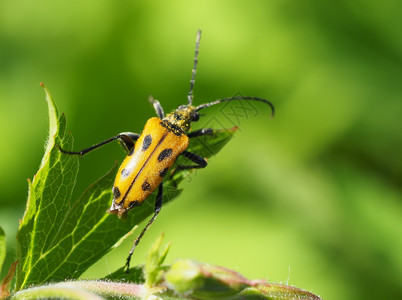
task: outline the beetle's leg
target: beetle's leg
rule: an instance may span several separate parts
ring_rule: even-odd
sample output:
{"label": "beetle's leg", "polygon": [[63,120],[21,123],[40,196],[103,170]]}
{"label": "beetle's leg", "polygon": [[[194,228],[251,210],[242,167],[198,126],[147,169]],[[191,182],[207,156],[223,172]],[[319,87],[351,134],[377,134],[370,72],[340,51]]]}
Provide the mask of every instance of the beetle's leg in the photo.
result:
{"label": "beetle's leg", "polygon": [[176,169],[177,170],[196,169],[201,168],[205,168],[207,165],[207,161],[203,158],[200,156],[190,152],[186,151],[185,151],[180,154],[187,158],[191,160],[193,162],[197,164],[195,165],[178,165]]}
{"label": "beetle's leg", "polygon": [[189,133],[186,135],[190,138],[201,136],[208,135],[212,135],[213,133],[213,129],[211,128],[202,128]]}
{"label": "beetle's leg", "polygon": [[149,220],[147,224],[140,234],[135,240],[127,258],[125,268],[126,266],[126,273],[129,273],[129,270],[131,258],[136,247],[145,233],[149,228],[153,222],[156,218],[161,209],[163,201],[163,182],[159,185],[158,190],[158,192],[156,197],[154,213],[153,217]]}
{"label": "beetle's leg", "polygon": [[124,132],[99,143],[87,148],[80,151],[69,151],[62,149],[59,145],[58,147],[61,152],[65,154],[74,155],[79,155],[83,156],[89,152],[98,148],[115,140],[119,139],[124,148],[130,153],[133,150],[135,142],[140,136],[139,134],[128,132]]}
{"label": "beetle's leg", "polygon": [[137,141],[140,136],[140,134],[129,132],[124,132],[119,134],[119,138],[118,138],[120,143],[127,152],[129,154],[131,154],[134,149],[135,142]]}
{"label": "beetle's leg", "polygon": [[149,96],[149,101],[153,106],[157,115],[160,119],[162,119],[166,116],[165,115],[164,111],[159,101],[153,98],[153,96]]}

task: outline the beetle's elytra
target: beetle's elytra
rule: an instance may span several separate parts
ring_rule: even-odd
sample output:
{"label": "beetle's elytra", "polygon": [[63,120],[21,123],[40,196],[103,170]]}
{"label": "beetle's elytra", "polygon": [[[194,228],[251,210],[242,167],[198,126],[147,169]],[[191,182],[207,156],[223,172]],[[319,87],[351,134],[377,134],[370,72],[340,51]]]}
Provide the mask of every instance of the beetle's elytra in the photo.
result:
{"label": "beetle's elytra", "polygon": [[61,152],[72,155],[84,155],[89,152],[115,140],[119,140],[127,151],[127,155],[117,173],[113,188],[113,201],[107,213],[116,214],[120,217],[135,207],[142,204],[154,190],[158,189],[155,205],[154,214],[133,244],[126,262],[126,272],[128,272],[132,254],[142,237],[158,215],[163,203],[163,180],[178,157],[182,155],[194,163],[184,166],[178,165],[176,170],[203,168],[207,165],[206,160],[198,155],[187,151],[191,138],[206,135],[210,135],[214,132],[211,128],[207,128],[189,132],[191,123],[199,120],[199,111],[222,102],[235,100],[246,101],[250,100],[263,102],[269,105],[274,115],[274,107],[272,103],[265,99],[254,97],[235,97],[225,98],[193,107],[193,90],[198,59],[198,53],[201,31],[198,31],[196,41],[195,53],[187,105],[182,105],[172,112],[166,115],[159,102],[151,97],[150,101],[153,105],[158,117],[149,118],[141,134],[126,132],[121,133],[100,143],[94,145],[81,151],[67,151],[60,148]]}
{"label": "beetle's elytra", "polygon": [[161,125],[162,120],[158,118],[154,117],[147,121],[142,134],[135,143],[135,147],[130,152],[121,165],[117,173],[113,189],[114,193],[114,197],[112,205],[108,212],[121,216],[133,207],[138,205],[145,201],[148,197],[161,183],[164,177],[177,158],[189,146],[189,139],[186,134],[177,135],[172,131]]}

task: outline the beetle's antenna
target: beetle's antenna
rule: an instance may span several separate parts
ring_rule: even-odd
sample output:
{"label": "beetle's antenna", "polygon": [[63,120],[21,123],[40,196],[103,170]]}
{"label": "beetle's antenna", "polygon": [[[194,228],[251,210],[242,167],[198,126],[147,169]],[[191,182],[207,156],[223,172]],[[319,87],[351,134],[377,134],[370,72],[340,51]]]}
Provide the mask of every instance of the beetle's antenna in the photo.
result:
{"label": "beetle's antenna", "polygon": [[193,99],[193,91],[195,80],[196,71],[198,60],[199,47],[201,36],[201,30],[199,30],[197,31],[196,42],[195,51],[193,68],[192,71],[192,76],[190,82],[190,88],[188,96],[188,105],[192,105]]}
{"label": "beetle's antenna", "polygon": [[269,101],[265,99],[254,97],[240,96],[236,96],[238,97],[234,97],[219,99],[215,101],[208,103],[202,104],[197,107],[196,107],[195,111],[197,111],[197,112],[202,109],[205,108],[218,104],[222,102],[236,100],[251,100],[263,102],[269,105],[272,111],[271,116],[272,117],[274,116],[275,110],[274,105]]}

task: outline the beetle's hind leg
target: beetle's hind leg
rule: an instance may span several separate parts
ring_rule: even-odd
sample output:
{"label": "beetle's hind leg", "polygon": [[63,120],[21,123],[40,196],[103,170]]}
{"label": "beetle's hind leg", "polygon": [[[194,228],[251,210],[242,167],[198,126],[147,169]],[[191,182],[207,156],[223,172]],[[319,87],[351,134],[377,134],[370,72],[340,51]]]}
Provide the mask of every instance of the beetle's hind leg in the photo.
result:
{"label": "beetle's hind leg", "polygon": [[129,154],[133,151],[135,142],[140,136],[139,134],[135,133],[128,132],[124,132],[117,135],[99,143],[92,146],[84,149],[80,151],[69,151],[62,149],[59,145],[58,147],[61,152],[65,154],[74,155],[80,155],[82,156],[92,151],[115,140],[119,140],[122,145],[128,153]]}
{"label": "beetle's hind leg", "polygon": [[126,268],[125,272],[129,274],[129,270],[131,258],[136,247],[139,243],[141,239],[154,221],[159,213],[161,209],[163,201],[163,182],[159,185],[158,190],[158,192],[156,197],[154,213],[153,217],[149,220],[147,224],[140,234],[135,240],[127,258],[125,266]]}

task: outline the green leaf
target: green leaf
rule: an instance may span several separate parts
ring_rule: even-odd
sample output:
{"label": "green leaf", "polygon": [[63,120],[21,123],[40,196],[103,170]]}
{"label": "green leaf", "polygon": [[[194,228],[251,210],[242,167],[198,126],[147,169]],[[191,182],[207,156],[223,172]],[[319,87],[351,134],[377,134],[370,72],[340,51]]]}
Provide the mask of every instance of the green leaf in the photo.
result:
{"label": "green leaf", "polygon": [[[73,142],[71,136],[65,133],[65,120],[64,115],[59,116],[56,108],[51,97],[45,87],[46,98],[48,105],[50,125],[46,150],[39,169],[31,183],[29,180],[29,190],[27,206],[17,234],[17,255],[19,262],[17,270],[17,280],[16,284],[17,290],[27,285],[33,284],[42,283],[44,278],[49,278],[46,274],[51,273],[53,266],[48,265],[51,263],[55,264],[63,258],[52,260],[52,258],[47,256],[50,250],[54,248],[58,242],[57,237],[59,229],[68,210],[71,206],[70,200],[78,170],[78,159],[74,157],[62,155],[54,145],[69,145]],[[43,268],[38,270],[33,267],[45,260],[50,263]]]}
{"label": "green leaf", "polygon": [[238,294],[238,299],[257,299],[278,300],[298,300],[302,299],[311,300],[322,300],[319,296],[305,290],[292,286],[280,284],[268,283],[264,283],[262,284],[258,284],[254,286],[246,288],[242,292]]}
{"label": "green leaf", "polygon": [[6,254],[6,242],[5,233],[1,226],[0,229],[0,270],[1,272],[2,268],[5,258]]}
{"label": "green leaf", "polygon": [[[136,225],[153,213],[156,193],[152,194],[143,205],[130,211],[126,220],[122,221],[115,216],[105,213],[112,200],[112,194],[111,190],[117,166],[113,167],[108,173],[86,189],[80,197],[74,202],[71,198],[78,171],[79,162],[76,156],[67,155],[60,152],[58,146],[64,149],[72,149],[72,136],[66,132],[66,121],[64,115],[59,115],[50,94],[45,87],[46,99],[48,104],[50,127],[46,150],[39,169],[32,182],[28,180],[29,186],[29,191],[26,209],[17,234],[17,255],[19,262],[17,270],[16,291],[31,285],[37,285],[47,282],[78,278],[85,270],[109,251]],[[198,152],[205,157],[209,157],[221,149],[233,135],[233,131],[216,131],[210,136],[191,139],[191,151]],[[164,205],[177,197],[181,192],[177,187],[179,182],[191,173],[188,171],[179,171],[166,180],[164,186]],[[209,148],[205,148],[208,141]]]}

